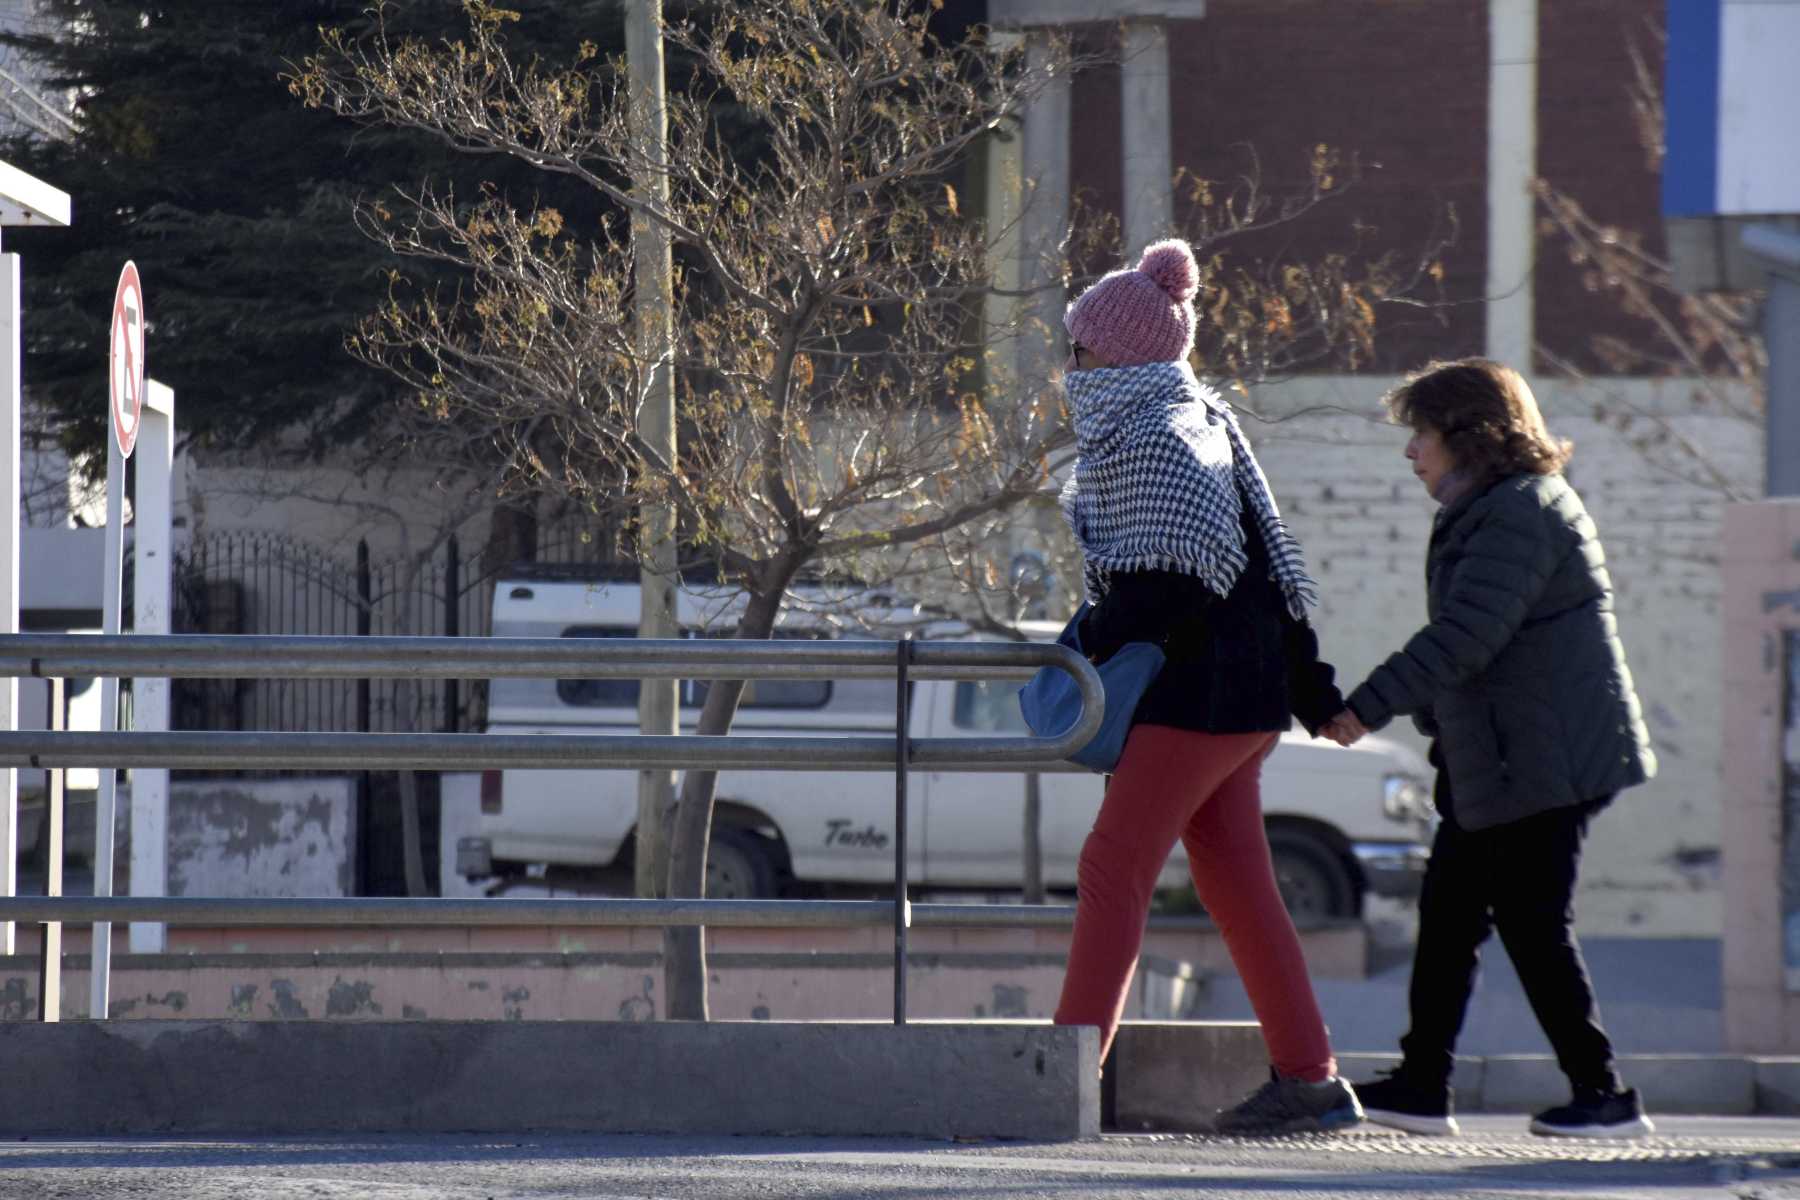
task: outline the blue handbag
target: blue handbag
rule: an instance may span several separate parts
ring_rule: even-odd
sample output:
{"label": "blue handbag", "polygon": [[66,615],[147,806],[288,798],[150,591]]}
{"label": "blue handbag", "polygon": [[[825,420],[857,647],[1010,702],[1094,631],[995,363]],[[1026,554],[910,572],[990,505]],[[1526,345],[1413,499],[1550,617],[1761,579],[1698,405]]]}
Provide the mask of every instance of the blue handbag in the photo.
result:
{"label": "blue handbag", "polygon": [[[1105,710],[1100,729],[1084,747],[1069,757],[1072,762],[1103,774],[1114,770],[1124,747],[1139,700],[1164,667],[1165,655],[1160,647],[1150,642],[1130,642],[1097,668],[1105,693]],[[1071,729],[1078,720],[1082,704],[1081,694],[1073,677],[1057,667],[1042,667],[1019,692],[1019,702],[1027,726],[1039,737],[1057,737]],[[1085,656],[1079,630],[1091,606],[1084,602],[1059,637],[1057,642]]]}

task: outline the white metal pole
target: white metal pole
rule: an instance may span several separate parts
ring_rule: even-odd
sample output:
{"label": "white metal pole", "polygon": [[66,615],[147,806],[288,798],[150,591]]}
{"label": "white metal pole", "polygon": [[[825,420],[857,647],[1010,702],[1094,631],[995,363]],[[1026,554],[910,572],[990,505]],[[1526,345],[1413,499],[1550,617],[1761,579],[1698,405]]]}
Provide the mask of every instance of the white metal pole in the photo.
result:
{"label": "white metal pole", "polygon": [[[174,393],[169,387],[148,379],[134,456],[137,463],[134,492],[134,633],[163,634],[171,632],[172,492],[174,444]],[[161,768],[137,768],[132,771],[130,806],[131,851],[129,892],[134,896],[167,895],[167,832],[169,771]],[[132,718],[133,731],[165,731],[169,728],[170,680],[160,677],[144,677],[134,680]],[[159,923],[131,923],[129,943],[133,953],[160,953],[166,948],[166,926]]]}
{"label": "white metal pole", "polygon": [[[19,556],[20,524],[22,410],[21,406],[20,261],[16,254],[0,254],[0,634],[19,632],[20,586]],[[17,770],[9,767],[0,771],[0,895],[16,896],[17,826]],[[0,683],[0,730],[11,731],[18,727],[18,680],[9,677]],[[0,952],[10,956],[15,950],[14,922],[0,923]]]}
{"label": "white metal pole", "polygon": [[[107,498],[103,583],[103,633],[116,636],[121,630],[124,473],[127,466],[109,421],[107,444]],[[98,897],[113,895],[114,843],[116,824],[116,769],[104,765],[100,768],[96,810],[92,894]],[[89,1014],[92,1019],[105,1019],[109,1014],[111,924],[95,923],[92,928]],[[118,678],[108,676],[99,680],[101,691],[100,731],[118,731]]]}
{"label": "white metal pole", "polygon": [[1536,172],[1539,0],[1489,0],[1490,60],[1488,119],[1488,212],[1485,346],[1487,355],[1530,375],[1534,335],[1535,201],[1530,184]]}

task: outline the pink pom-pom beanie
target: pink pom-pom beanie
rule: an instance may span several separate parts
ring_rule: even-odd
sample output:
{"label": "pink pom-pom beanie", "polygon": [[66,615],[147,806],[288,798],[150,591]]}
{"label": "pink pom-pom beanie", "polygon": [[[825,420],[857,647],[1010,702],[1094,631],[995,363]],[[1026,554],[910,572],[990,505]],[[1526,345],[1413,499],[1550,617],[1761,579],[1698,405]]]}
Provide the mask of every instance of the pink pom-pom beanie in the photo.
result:
{"label": "pink pom-pom beanie", "polygon": [[1195,329],[1194,297],[1198,290],[1199,270],[1189,245],[1178,238],[1150,244],[1144,251],[1137,267],[1109,273],[1082,293],[1067,309],[1063,322],[1071,338],[1118,367],[1184,360],[1192,349]]}

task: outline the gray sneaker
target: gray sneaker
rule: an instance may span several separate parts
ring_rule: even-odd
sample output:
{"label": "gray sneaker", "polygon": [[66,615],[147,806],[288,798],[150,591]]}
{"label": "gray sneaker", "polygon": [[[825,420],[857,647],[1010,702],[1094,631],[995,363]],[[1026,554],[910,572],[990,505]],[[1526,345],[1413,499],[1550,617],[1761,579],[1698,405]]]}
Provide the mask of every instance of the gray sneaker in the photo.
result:
{"label": "gray sneaker", "polygon": [[1216,1113],[1213,1130],[1221,1134],[1255,1136],[1331,1131],[1356,1125],[1364,1120],[1364,1112],[1352,1087],[1344,1080],[1335,1076],[1319,1084],[1295,1079],[1274,1078],[1236,1106]]}

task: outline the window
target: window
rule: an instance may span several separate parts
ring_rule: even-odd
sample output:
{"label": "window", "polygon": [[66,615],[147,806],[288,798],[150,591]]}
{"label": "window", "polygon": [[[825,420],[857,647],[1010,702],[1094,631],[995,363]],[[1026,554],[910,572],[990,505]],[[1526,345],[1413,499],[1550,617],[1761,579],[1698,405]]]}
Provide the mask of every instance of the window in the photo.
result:
{"label": "window", "polygon": [[953,705],[953,723],[958,728],[981,733],[1029,735],[1018,701],[1019,684],[1001,681],[962,682],[956,683]]}
{"label": "window", "polygon": [[[565,704],[584,707],[637,707],[640,688],[638,680],[628,678],[590,679],[558,679],[557,684],[558,698]],[[577,626],[564,631],[562,637],[605,638],[629,638],[637,636],[634,627]]]}
{"label": "window", "polygon": [[[819,708],[827,704],[832,693],[831,680],[793,680],[764,679],[748,681],[740,708],[785,709]],[[557,681],[557,697],[565,704],[581,707],[637,707],[640,687],[637,679],[617,678],[613,679],[561,679]],[[565,630],[563,637],[636,637],[636,629],[631,627],[579,626]],[[699,708],[704,702],[709,685],[707,680],[681,680],[680,701],[684,708]],[[811,633],[776,632],[777,639],[818,636]],[[690,631],[683,636],[696,637],[696,633]]]}
{"label": "window", "polygon": [[[826,679],[785,680],[778,679],[748,680],[740,704],[740,708],[785,709],[821,708],[828,703],[832,692],[832,682]],[[709,687],[708,680],[683,680],[682,703],[684,707],[698,708],[704,703]],[[813,639],[822,635],[806,631],[775,631],[776,640]]]}

